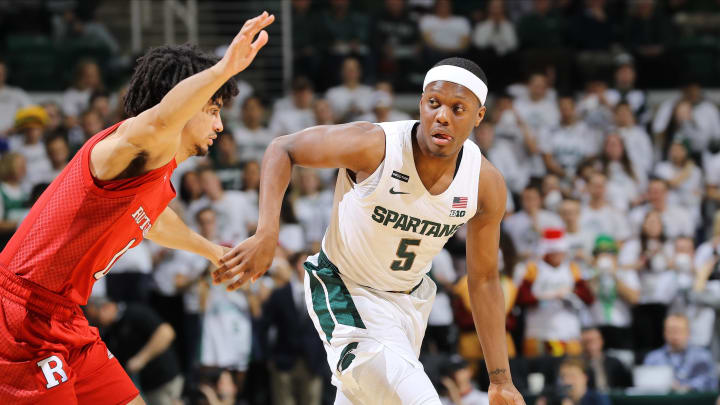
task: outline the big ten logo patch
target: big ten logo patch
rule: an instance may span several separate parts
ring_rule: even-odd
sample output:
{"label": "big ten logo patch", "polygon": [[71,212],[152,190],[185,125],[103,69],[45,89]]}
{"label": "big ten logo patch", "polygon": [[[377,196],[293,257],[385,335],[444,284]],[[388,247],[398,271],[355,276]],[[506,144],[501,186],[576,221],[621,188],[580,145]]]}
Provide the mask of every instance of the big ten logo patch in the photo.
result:
{"label": "big ten logo patch", "polygon": [[47,382],[46,388],[50,389],[68,380],[67,374],[63,368],[63,362],[57,355],[53,355],[36,363],[41,370]]}
{"label": "big ten logo patch", "polygon": [[464,217],[466,212],[465,210],[450,210],[450,217]]}

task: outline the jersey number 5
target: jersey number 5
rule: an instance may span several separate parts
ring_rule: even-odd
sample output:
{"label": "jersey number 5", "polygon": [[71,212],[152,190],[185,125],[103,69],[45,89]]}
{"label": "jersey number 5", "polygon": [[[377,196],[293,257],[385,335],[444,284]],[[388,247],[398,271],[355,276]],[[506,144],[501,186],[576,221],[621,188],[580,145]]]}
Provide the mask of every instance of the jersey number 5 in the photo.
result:
{"label": "jersey number 5", "polygon": [[420,239],[401,239],[401,240],[396,253],[398,258],[403,260],[394,260],[391,265],[390,268],[395,271],[405,271],[410,270],[412,266],[416,256],[416,254],[407,250],[407,246],[419,246],[421,241]]}
{"label": "jersey number 5", "polygon": [[96,272],[93,277],[97,280],[105,276],[118,259],[132,246],[136,239],[131,239],[125,247],[114,255],[104,269]]}

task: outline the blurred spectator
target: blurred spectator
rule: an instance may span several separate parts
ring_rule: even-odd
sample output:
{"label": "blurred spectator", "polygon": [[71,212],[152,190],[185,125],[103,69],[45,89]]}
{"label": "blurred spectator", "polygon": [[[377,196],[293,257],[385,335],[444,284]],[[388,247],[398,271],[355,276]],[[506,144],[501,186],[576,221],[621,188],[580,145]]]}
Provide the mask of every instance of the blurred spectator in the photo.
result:
{"label": "blurred spectator", "polygon": [[[195,215],[203,208],[209,206],[214,210],[218,217],[218,228],[217,237],[220,242],[233,246],[247,238],[249,230],[254,223],[247,215],[247,208],[249,203],[241,192],[233,190],[224,190],[216,173],[207,166],[198,170],[198,177],[204,196],[191,204],[187,210],[187,216],[194,219]],[[194,224],[194,220],[189,223]]]}
{"label": "blurred spectator", "polygon": [[103,90],[97,90],[92,93],[89,99],[88,106],[88,110],[96,112],[99,116],[103,124],[103,128],[110,126],[116,122],[113,113],[115,112],[110,109],[110,94]]}
{"label": "blurred spectator", "polygon": [[641,170],[637,175],[647,176],[653,169],[655,152],[649,136],[643,127],[636,124],[636,120],[630,104],[621,102],[615,108],[615,123],[618,132],[622,138],[628,156],[633,166]]}
{"label": "blurred spectator", "polygon": [[197,387],[191,394],[190,405],[235,405],[237,400],[238,388],[233,378],[231,371],[222,368],[212,367],[203,367],[196,372],[195,379],[195,384]]}
{"label": "blurred spectator", "polygon": [[297,218],[294,207],[289,197],[289,193],[285,195],[282,203],[280,215],[280,225],[278,243],[280,247],[290,254],[296,252],[303,250],[307,247],[304,231]]}
{"label": "blurred spectator", "polygon": [[21,133],[10,138],[9,143],[9,149],[22,155],[25,157],[28,173],[22,184],[24,194],[29,194],[33,186],[41,181],[47,173],[52,170],[50,162],[48,159],[43,141],[44,132],[48,119],[47,114],[41,106],[35,105],[18,110],[15,119],[15,127]]}
{"label": "blurred spectator", "polygon": [[119,52],[120,48],[118,43],[106,27],[102,23],[92,20],[92,13],[82,12],[83,10],[79,13],[74,10],[66,10],[64,13],[55,15],[52,20],[53,35],[55,43],[60,43],[74,41],[83,43],[87,47],[98,47],[106,49],[109,53],[114,54]]}
{"label": "blurred spectator", "polygon": [[53,101],[47,101],[41,104],[45,110],[48,116],[48,122],[45,130],[49,133],[54,133],[58,131],[64,130],[64,117],[61,110],[59,105]]}
{"label": "blurred spectator", "polygon": [[241,192],[247,203],[246,208],[246,216],[252,227],[254,233],[254,229],[257,224],[259,213],[258,214],[260,177],[260,164],[256,161],[247,161],[243,167]]}
{"label": "blurred spectator", "polygon": [[[474,140],[485,157],[495,165],[502,173],[509,188],[516,187],[517,177],[517,166],[513,160],[512,151],[504,144],[498,147],[495,142],[495,132],[493,124],[483,121],[474,131]],[[511,192],[507,192],[506,214],[512,214],[515,210],[513,196]]]}
{"label": "blurred spectator", "polygon": [[526,49],[537,48],[560,48],[565,46],[565,20],[562,15],[552,8],[552,0],[533,0],[533,11],[520,19],[517,25],[518,36],[522,47]]}
{"label": "blurred spectator", "polygon": [[451,0],[436,0],[433,14],[427,14],[421,17],[419,21],[419,29],[423,39],[425,64],[430,67],[440,60],[448,57],[461,55],[467,50],[470,42],[471,31],[471,27],[468,21],[465,17],[453,14],[452,6],[453,4]]}
{"label": "blurred spectator", "polygon": [[503,228],[511,237],[517,250],[519,256],[522,260],[536,256],[540,237],[544,229],[562,227],[562,220],[555,213],[542,209],[541,195],[539,189],[533,185],[529,185],[523,191],[521,197],[521,210],[506,218],[503,223]]}
{"label": "blurred spectator", "polygon": [[311,251],[318,251],[325,232],[330,222],[330,217],[333,207],[333,192],[324,189],[317,170],[310,168],[300,168],[299,173],[299,195],[294,204],[294,209],[298,219],[304,230],[305,240],[311,247]]}
{"label": "blurred spectator", "polygon": [[608,348],[632,350],[632,322],[631,307],[639,302],[641,287],[640,280],[636,271],[632,269],[622,269],[618,263],[618,245],[612,237],[605,235],[598,235],[593,251],[594,259],[593,267],[594,272],[591,284],[596,299],[590,309],[592,314],[594,325],[600,329]]}
{"label": "blurred spectator", "polygon": [[100,327],[103,339],[107,346],[110,355],[114,355],[131,376],[138,376],[144,399],[148,405],[163,405],[180,400],[184,380],[180,372],[177,359],[171,345],[175,337],[175,332],[169,324],[163,321],[151,307],[136,303],[129,304],[117,303],[103,298],[95,297],[90,299],[85,311],[89,320]]}
{"label": "blurred spectator", "polygon": [[45,149],[51,165],[51,171],[45,173],[44,177],[40,179],[39,183],[51,183],[56,178],[69,162],[71,156],[68,143],[66,137],[61,133],[56,133],[45,138]]}
{"label": "blurred spectator", "polygon": [[578,103],[577,108],[579,115],[586,123],[590,128],[600,131],[605,131],[609,130],[613,123],[613,115],[611,105],[606,96],[608,89],[607,84],[604,80],[595,78],[587,81],[585,85],[585,93],[582,98]]}
{"label": "blurred spectator", "polygon": [[153,269],[153,262],[152,253],[149,245],[151,242],[144,240],[138,245],[124,253],[115,263],[112,268],[112,272],[107,275],[106,286],[107,297],[116,302],[122,302],[129,303],[134,302],[143,304],[147,304],[149,300],[150,290],[152,286],[152,277],[150,274]]}
{"label": "blurred spectator", "polygon": [[244,161],[253,160],[261,160],[265,150],[270,143],[274,138],[274,134],[262,124],[265,114],[265,109],[263,103],[259,97],[254,95],[246,98],[242,106],[242,125],[233,132],[233,136],[240,152],[240,160]]}
{"label": "blurred spectator", "polygon": [[604,350],[604,344],[603,337],[599,330],[595,328],[584,329],[581,337],[583,356],[588,367],[589,387],[601,392],[606,392],[610,390],[628,388],[633,385],[631,373],[621,361],[614,357],[607,354]]}
{"label": "blurred spectator", "polygon": [[[665,47],[669,42],[671,35],[671,28],[670,21],[665,18],[658,9],[656,5],[656,0],[636,0],[631,4],[629,16],[625,22],[623,32],[625,48],[633,53],[640,72],[640,81],[643,88],[649,85],[666,86],[672,82],[672,74],[668,74],[673,60],[665,57]],[[658,65],[666,67],[664,69],[657,69]]]}
{"label": "blurred spectator", "polygon": [[482,60],[483,68],[488,76],[493,78],[493,87],[498,88],[503,88],[512,81],[517,72],[513,68],[513,53],[518,47],[518,41],[513,23],[507,19],[503,0],[493,0],[488,3],[487,10],[487,19],[476,24],[472,36],[472,43],[477,53],[477,60]]}
{"label": "blurred spectator", "polygon": [[632,233],[627,223],[627,220],[623,213],[609,203],[606,190],[607,180],[605,175],[601,173],[596,173],[591,176],[588,186],[589,201],[582,207],[580,218],[580,223],[583,231],[593,235],[593,240],[602,234],[610,235],[617,241],[621,242],[631,237]]}
{"label": "blurred spectator", "polygon": [[91,60],[82,60],[76,66],[72,86],[65,91],[62,100],[62,109],[69,122],[68,126],[73,126],[77,117],[88,108],[90,97],[94,91],[103,90],[103,85],[100,70],[97,64]]}
{"label": "blurred spectator", "polygon": [[315,125],[332,125],[337,123],[333,109],[330,103],[325,99],[317,99],[313,104],[313,112],[315,121]]}
{"label": "blurred spectator", "polygon": [[345,59],[341,68],[342,84],[328,89],[326,94],[326,98],[332,108],[333,113],[343,122],[351,121],[355,117],[371,110],[373,105],[373,91],[371,87],[361,83],[362,73],[361,67],[358,59],[350,57]]}
{"label": "blurred spectator", "polygon": [[277,136],[290,134],[315,125],[312,109],[314,96],[312,83],[305,77],[297,77],[293,80],[290,98],[282,98],[275,103],[272,117],[269,125],[272,133]]}
{"label": "blurred spectator", "polygon": [[559,356],[580,354],[581,313],[586,310],[585,306],[593,303],[593,295],[583,278],[578,264],[566,260],[567,250],[567,242],[561,228],[549,228],[544,231],[539,254],[542,260],[537,261],[529,261],[517,268],[514,277],[516,283],[519,287],[517,303],[526,308],[526,329],[523,353],[530,358],[544,355]]}
{"label": "blurred spectator", "polygon": [[[548,88],[548,79],[546,75],[542,73],[534,73],[529,76],[527,87],[527,97],[518,97],[514,102],[514,109],[518,115],[527,125],[535,136],[538,137],[545,131],[557,126],[560,124],[560,112],[555,98]],[[546,171],[540,155],[534,155],[531,161],[531,174],[535,176],[540,176],[544,175]]]}
{"label": "blurred spectator", "polygon": [[647,203],[631,210],[629,216],[630,223],[635,232],[639,232],[647,214],[651,211],[656,211],[661,215],[663,231],[666,238],[673,239],[681,235],[688,236],[694,235],[694,224],[692,214],[685,209],[672,203],[668,198],[668,185],[663,179],[653,179],[648,183]]}
{"label": "blurred spectator", "polygon": [[[350,0],[330,0],[330,7],[319,15],[316,25],[318,31],[313,46],[326,53],[326,57],[322,76],[316,76],[316,83],[328,83],[328,80],[335,80],[338,65],[341,60],[350,56],[366,59],[370,51],[370,20],[366,14],[351,10]],[[320,86],[326,89],[327,86]]]}
{"label": "blurred spectator", "polygon": [[652,133],[659,139],[655,142],[662,140],[663,144],[657,144],[656,147],[660,147],[664,155],[675,136],[679,133],[690,139],[691,150],[694,154],[698,155],[706,151],[708,145],[711,140],[720,138],[720,113],[715,105],[710,101],[704,98],[700,84],[691,81],[682,88],[682,94],[678,97],[667,99],[660,104],[652,124]]}
{"label": "blurred spectator", "polygon": [[93,110],[87,110],[80,115],[78,125],[72,127],[68,132],[68,139],[70,146],[73,151],[77,151],[90,138],[104,129],[104,123],[99,113]]}
{"label": "blurred spectator", "polygon": [[673,390],[681,392],[690,391],[713,391],[718,389],[718,380],[714,362],[711,354],[707,349],[688,345],[690,332],[688,319],[684,315],[672,314],[665,319],[664,330],[665,346],[649,353],[644,361],[644,365],[667,366],[672,367],[674,377]]}
{"label": "blurred spectator", "polygon": [[473,383],[473,371],[465,360],[457,354],[444,361],[440,368],[441,382],[446,391],[441,397],[441,401],[442,405],[489,405],[489,400],[487,393],[481,391],[476,388]]}
{"label": "blurred spectator", "polygon": [[23,190],[22,185],[27,174],[26,159],[23,155],[14,152],[10,152],[3,155],[0,159],[0,214],[0,229],[4,235],[11,234],[17,228],[20,218],[24,216],[24,206],[28,196]]}
{"label": "blurred spectator", "polygon": [[628,210],[629,206],[635,206],[641,203],[647,187],[647,176],[645,172],[632,163],[628,155],[628,151],[620,135],[613,132],[606,136],[601,160],[607,180],[609,199],[611,201],[617,201],[616,206],[620,207],[624,212]]}
{"label": "blurred spectator", "polygon": [[[698,246],[695,256],[694,266],[695,270],[695,278],[693,284],[693,288],[688,297],[689,304],[696,306],[705,313],[700,322],[696,322],[691,330],[693,340],[696,344],[709,347],[713,354],[713,358],[717,360],[720,356],[720,314],[720,274],[718,265],[720,256],[720,212],[715,217],[713,223],[713,232],[711,239]],[[706,312],[712,310],[712,315]]]}
{"label": "blurred spectator", "polygon": [[501,94],[498,99],[493,109],[492,121],[494,125],[494,139],[491,143],[491,148],[483,153],[497,155],[493,162],[503,174],[510,190],[514,194],[520,194],[530,181],[531,163],[538,153],[538,148],[536,136],[513,106],[513,102],[509,95]]}
{"label": "blurred spectator", "polygon": [[5,60],[0,59],[0,135],[6,135],[14,126],[16,112],[22,108],[30,106],[32,103],[29,97],[22,89],[6,85],[8,70]]}
{"label": "blurred spectator", "polygon": [[[193,170],[189,170],[181,176],[178,194],[179,198],[174,201],[179,201],[185,214],[189,207],[203,196],[203,190],[200,184],[197,172]],[[186,224],[192,222],[190,217],[184,216]]]}
{"label": "blurred spectator", "polygon": [[401,111],[393,109],[393,103],[392,86],[386,82],[381,82],[376,87],[378,88],[373,93],[372,112],[360,116],[356,118],[359,121],[378,122],[388,122],[406,120],[412,119],[409,115]]}
{"label": "blurred spectator", "polygon": [[451,255],[446,249],[442,249],[433,259],[429,275],[436,282],[437,286],[436,298],[428,318],[428,322],[425,335],[422,344],[426,350],[420,349],[423,351],[427,351],[431,353],[449,353],[454,352],[457,342],[457,331],[454,324],[453,309],[451,303],[450,295],[453,290],[453,286],[457,278],[457,274],[453,264],[453,260]]}
{"label": "blurred spectator", "polygon": [[323,377],[326,373],[325,355],[321,341],[317,337],[317,333],[306,309],[303,281],[305,274],[303,264],[309,253],[301,251],[290,256],[290,264],[294,267],[290,280],[286,285],[274,290],[263,307],[263,320],[265,327],[270,329],[269,350],[270,368],[272,377],[273,401],[274,405],[319,405],[322,399]]}
{"label": "blurred spectator", "polygon": [[582,360],[567,359],[561,363],[558,371],[561,390],[560,395],[562,405],[611,405],[610,399],[605,395],[588,388],[588,382],[589,378]]}
{"label": "blurred spectator", "polygon": [[317,21],[318,15],[311,10],[312,0],[292,0],[292,33],[293,59],[293,71],[299,74],[311,76],[315,73],[321,61],[322,55],[317,46],[317,29],[319,22]]}
{"label": "blurred spectator", "polygon": [[690,145],[687,139],[676,138],[671,145],[669,152],[668,160],[660,162],[655,167],[655,176],[665,181],[669,188],[669,192],[667,198],[668,204],[674,205],[682,208],[686,210],[691,214],[695,227],[700,223],[701,207],[703,188],[702,172],[696,165],[690,157]]}
{"label": "blurred spectator", "polygon": [[588,265],[592,262],[592,258],[591,254],[594,246],[595,238],[594,232],[584,229],[580,221],[581,211],[581,202],[575,199],[568,198],[559,203],[558,212],[563,221],[566,234],[566,239],[568,243],[568,253],[569,259],[584,265]]}
{"label": "blurred spectator", "polygon": [[618,56],[619,64],[614,73],[614,87],[605,91],[605,97],[609,104],[614,107],[622,103],[627,103],[634,115],[640,118],[640,122],[645,123],[649,118],[647,112],[646,97],[645,92],[635,87],[636,77],[636,71],[631,58],[627,55]]}
{"label": "blurred spectator", "polygon": [[373,29],[372,48],[377,54],[377,75],[380,79],[392,81],[399,90],[407,91],[411,89],[410,75],[416,67],[420,51],[420,36],[417,23],[411,19],[407,12],[405,0],[385,0],[382,12],[376,17]]}
{"label": "blurred spectator", "polygon": [[599,136],[582,121],[578,121],[575,109],[575,104],[572,97],[564,96],[558,99],[558,109],[560,113],[560,120],[558,125],[547,128],[541,132],[539,143],[545,165],[548,171],[565,180],[570,180],[574,177],[578,164],[586,157],[596,155],[599,149]]}
{"label": "blurred spectator", "polygon": [[215,171],[222,184],[223,189],[228,190],[239,190],[241,186],[242,172],[242,163],[238,157],[238,150],[232,133],[224,131],[217,134],[217,138],[215,141],[217,145],[214,150],[213,158]]}
{"label": "blurred spectator", "polygon": [[569,36],[572,42],[579,51],[607,51],[614,40],[611,21],[606,9],[606,0],[584,0],[585,6],[583,10],[572,20],[569,31]]}

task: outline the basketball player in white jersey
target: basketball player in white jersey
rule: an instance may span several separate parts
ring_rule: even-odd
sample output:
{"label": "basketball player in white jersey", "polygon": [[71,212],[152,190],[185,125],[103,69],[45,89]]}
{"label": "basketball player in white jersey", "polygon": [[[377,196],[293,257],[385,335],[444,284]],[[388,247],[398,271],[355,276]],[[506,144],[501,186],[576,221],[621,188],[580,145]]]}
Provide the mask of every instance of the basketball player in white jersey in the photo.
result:
{"label": "basketball player in white jersey", "polygon": [[505,312],[497,265],[500,223],[505,211],[506,187],[500,172],[482,156],[477,146],[467,139],[484,118],[488,79],[476,64],[463,58],[450,58],[440,62],[427,73],[420,105],[420,121],[404,121],[375,124],[360,122],[329,126],[318,126],[275,139],[266,150],[261,171],[260,216],[256,234],[234,248],[221,261],[222,265],[214,274],[216,282],[234,279],[228,288],[233,289],[262,276],[272,261],[278,239],[281,202],[289,182],[293,165],[321,168],[340,168],[336,185],[333,215],[320,252],[306,261],[305,298],[310,315],[323,342],[338,393],[334,404],[441,404],[437,394],[417,358],[436,290],[434,282],[426,275],[435,256],[458,227],[467,222],[467,267],[473,314],[491,380],[489,395],[491,405],[525,404],[511,380],[505,337]]}

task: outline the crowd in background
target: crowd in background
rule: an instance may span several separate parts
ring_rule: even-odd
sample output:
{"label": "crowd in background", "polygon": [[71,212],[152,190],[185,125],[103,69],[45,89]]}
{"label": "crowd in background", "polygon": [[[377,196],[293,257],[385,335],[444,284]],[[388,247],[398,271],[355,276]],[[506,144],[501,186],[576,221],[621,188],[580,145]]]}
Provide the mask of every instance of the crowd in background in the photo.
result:
{"label": "crowd in background", "polygon": [[[470,138],[504,175],[509,192],[499,254],[499,270],[505,295],[511,364],[518,389],[539,396],[537,404],[607,404],[607,392],[632,387],[643,366],[669,370],[669,387],[676,392],[718,391],[717,365],[720,361],[720,113],[716,104],[706,98],[699,76],[672,74],[679,67],[665,48],[674,29],[672,15],[718,5],[713,2],[635,0],[628,6],[609,0],[568,1],[468,2],[401,0],[386,0],[376,18],[350,7],[348,0],[334,0],[325,5],[292,0],[296,75],[283,97],[268,98],[239,76],[240,95],[222,111],[224,128],[207,157],[193,158],[180,165],[172,178],[178,197],[170,204],[194,230],[213,241],[232,247],[253,233],[257,224],[260,164],[265,148],[276,137],[312,126],[362,120],[377,122],[417,118],[417,109],[403,111],[396,106],[396,91],[420,95],[416,75],[444,56],[466,54],[487,70],[491,94],[485,119]],[[332,211],[335,170],[297,169],[283,201],[279,242],[273,265],[262,279],[234,293],[210,282],[211,263],[189,253],[164,249],[146,241],[126,253],[96,286],[85,313],[99,327],[108,346],[137,382],[149,404],[181,398],[193,404],[308,404],[333,403],[324,350],[303,304],[303,260],[318,250]],[[24,90],[10,85],[14,73],[0,57],[0,238],[6,242],[35,201],[88,138],[125,117],[121,108],[122,88],[110,93],[104,84],[104,69],[90,58],[77,61],[70,86],[61,95],[34,103]],[[439,287],[421,355],[428,373],[448,404],[483,404],[488,381],[471,315],[465,265],[465,234],[461,228],[433,262],[431,275]],[[678,89],[655,105],[649,102],[648,87],[674,86]]]}

